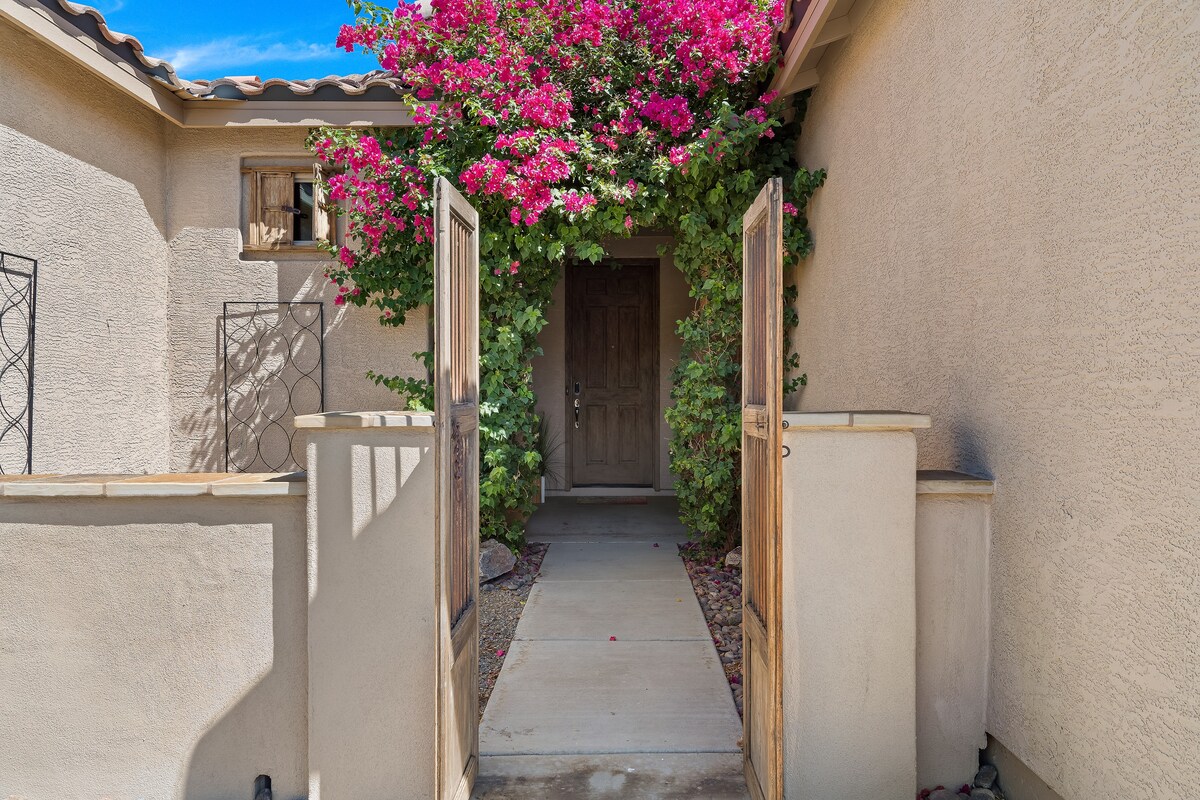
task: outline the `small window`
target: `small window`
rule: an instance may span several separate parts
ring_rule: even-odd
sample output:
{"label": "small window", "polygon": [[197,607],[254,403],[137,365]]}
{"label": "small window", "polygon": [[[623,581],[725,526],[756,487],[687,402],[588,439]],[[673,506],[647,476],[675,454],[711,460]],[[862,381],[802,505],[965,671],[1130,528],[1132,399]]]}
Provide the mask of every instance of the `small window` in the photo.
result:
{"label": "small window", "polygon": [[314,200],[314,184],[312,180],[305,181],[297,179],[294,183],[293,209],[289,212],[293,214],[293,244],[314,242],[313,225],[315,207]]}
{"label": "small window", "polygon": [[249,177],[249,186],[245,236],[246,250],[317,250],[319,241],[336,236],[336,217],[331,206],[321,197],[319,167],[270,167],[250,167],[242,171]]}

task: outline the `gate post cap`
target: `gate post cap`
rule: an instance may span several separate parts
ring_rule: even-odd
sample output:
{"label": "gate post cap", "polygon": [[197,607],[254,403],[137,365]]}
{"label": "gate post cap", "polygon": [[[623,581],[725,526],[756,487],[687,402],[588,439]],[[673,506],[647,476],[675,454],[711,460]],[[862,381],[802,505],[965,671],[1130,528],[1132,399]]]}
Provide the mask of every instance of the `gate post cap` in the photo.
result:
{"label": "gate post cap", "polygon": [[785,412],[783,416],[785,431],[800,429],[842,429],[865,430],[908,430],[931,427],[930,415],[891,410],[865,410],[855,411]]}
{"label": "gate post cap", "polygon": [[434,428],[434,414],[430,412],[408,411],[377,411],[375,412],[327,412],[294,417],[294,426],[299,429],[350,429],[373,428]]}

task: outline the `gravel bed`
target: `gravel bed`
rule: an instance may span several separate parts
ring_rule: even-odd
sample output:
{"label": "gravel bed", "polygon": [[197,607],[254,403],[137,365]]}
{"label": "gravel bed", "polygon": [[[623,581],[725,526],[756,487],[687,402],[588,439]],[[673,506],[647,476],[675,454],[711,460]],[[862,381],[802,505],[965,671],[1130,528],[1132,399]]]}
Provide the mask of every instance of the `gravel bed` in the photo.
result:
{"label": "gravel bed", "polygon": [[740,566],[727,567],[724,562],[726,554],[705,550],[695,543],[680,544],[680,552],[726,674],[739,715],[743,713],[741,571]]}
{"label": "gravel bed", "polygon": [[479,600],[480,623],[479,712],[481,718],[502,666],[533,584],[537,578],[548,544],[529,544],[521,551],[513,570],[480,587]]}

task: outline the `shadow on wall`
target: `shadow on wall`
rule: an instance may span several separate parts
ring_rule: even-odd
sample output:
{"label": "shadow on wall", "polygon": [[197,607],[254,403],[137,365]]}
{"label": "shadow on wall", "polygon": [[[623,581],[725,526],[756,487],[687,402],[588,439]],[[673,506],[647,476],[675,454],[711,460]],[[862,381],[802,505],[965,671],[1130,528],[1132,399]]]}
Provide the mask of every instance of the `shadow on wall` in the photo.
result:
{"label": "shadow on wall", "polygon": [[[356,607],[371,608],[377,596],[395,594],[398,590],[367,579],[353,586],[337,583],[335,601],[319,590],[304,605],[307,588],[306,541],[302,530],[297,542],[276,542],[274,587],[273,642],[248,643],[255,647],[272,648],[272,669],[210,725],[191,752],[182,799],[189,800],[250,796],[254,780],[259,774],[271,775],[274,795],[278,800],[300,799],[309,796],[309,677],[309,620],[344,619],[347,600]],[[368,507],[353,506],[353,524],[338,526],[342,541],[331,541],[328,527],[321,532],[321,548],[335,547],[340,557],[361,564],[380,564],[398,568],[397,550],[409,547],[396,539],[409,533],[411,523],[405,504],[379,494],[378,487],[388,485],[392,476],[405,474],[400,451],[369,448],[370,459],[355,459],[349,446],[338,454],[345,457],[321,464],[326,474],[350,475],[349,486],[374,486]],[[377,670],[356,669],[352,642],[347,637],[347,646],[335,656],[350,666],[338,675],[337,695],[352,706],[363,698],[378,699],[361,709],[361,726],[338,734],[348,752],[379,751],[379,729],[396,730],[393,696],[412,681],[381,682]],[[422,487],[432,487],[433,461],[431,448],[424,454],[407,479]],[[320,774],[321,789],[333,796],[349,796],[339,779],[343,777],[327,769]],[[301,736],[280,736],[281,728],[293,723],[281,719],[280,708],[300,712]],[[304,611],[298,623],[279,612],[297,602]],[[372,619],[368,613],[363,624],[375,626],[371,633],[394,620]],[[299,740],[299,752],[280,752],[281,745]],[[370,776],[349,776],[360,789],[370,783]],[[378,796],[394,793],[397,787],[378,786]],[[330,633],[326,625],[322,645],[328,648]],[[355,635],[338,630],[333,633],[338,639]],[[303,676],[301,685],[296,687],[293,670]],[[430,750],[427,769],[432,773],[434,756]],[[415,765],[408,769],[416,777],[422,768]],[[373,653],[361,659],[369,665]],[[413,709],[428,716],[432,711]],[[343,505],[351,506],[349,494]],[[298,572],[299,580],[289,579]]]}
{"label": "shadow on wall", "polygon": [[[985,438],[982,433],[971,419],[963,417],[951,421],[951,440],[953,448],[952,462],[955,469],[983,478],[994,479],[992,468],[988,455]],[[938,424],[935,418],[934,425]]]}
{"label": "shadow on wall", "polygon": [[307,585],[304,502],[301,498],[55,498],[7,501],[0,506],[0,560],[6,579],[0,586],[0,606],[6,609],[6,624],[0,627],[0,665],[5,701],[0,707],[0,796],[182,796],[186,769],[190,798],[244,797],[259,771],[280,776],[289,796],[302,796],[305,784]]}
{"label": "shadow on wall", "polygon": [[[411,354],[427,348],[427,332],[424,313],[412,312],[406,325],[398,329],[380,325],[374,310],[332,305],[333,293],[319,269],[309,262],[262,262],[260,266],[278,273],[274,296],[245,296],[248,290],[234,286],[225,291],[229,301],[260,301],[266,303],[323,303],[324,343],[310,335],[273,337],[269,322],[261,327],[263,338],[230,352],[236,364],[230,375],[244,374],[250,360],[259,364],[250,373],[259,377],[257,390],[244,380],[230,391],[234,414],[231,426],[230,470],[285,471],[304,467],[302,446],[296,443],[291,466],[285,464],[294,416],[320,411],[320,394],[312,378],[319,376],[326,410],[353,410],[400,407],[400,397],[366,378],[369,368],[390,375],[424,375],[424,368]],[[183,410],[174,425],[175,468],[188,471],[224,470],[226,454],[224,330],[220,303],[214,303],[217,314],[204,327],[211,332],[210,344],[196,345],[193,359],[178,359],[176,369],[205,370],[177,383],[194,395],[177,398],[177,407]],[[268,432],[263,443],[245,435],[249,429],[236,423],[241,418]],[[183,313],[212,314],[212,306],[207,305]],[[245,331],[242,325],[231,325],[231,332]],[[255,452],[260,443],[264,452]]]}
{"label": "shadow on wall", "polygon": [[322,399],[328,398],[326,340],[344,324],[342,315],[318,311],[318,299],[264,304],[256,308],[246,302],[230,306],[228,319],[219,315],[212,320],[214,361],[199,403],[181,418],[179,429],[188,443],[187,463],[189,471],[286,472],[305,468],[303,441],[292,426],[293,417],[327,410]]}
{"label": "shadow on wall", "polygon": [[241,642],[239,646],[251,651],[269,650],[271,666],[250,689],[207,726],[188,759],[182,793],[175,796],[191,800],[251,796],[254,778],[263,773],[272,776],[274,796],[282,800],[299,800],[307,796],[307,625],[304,610],[307,592],[304,525],[298,531],[275,528],[272,539],[272,560],[271,641]]}

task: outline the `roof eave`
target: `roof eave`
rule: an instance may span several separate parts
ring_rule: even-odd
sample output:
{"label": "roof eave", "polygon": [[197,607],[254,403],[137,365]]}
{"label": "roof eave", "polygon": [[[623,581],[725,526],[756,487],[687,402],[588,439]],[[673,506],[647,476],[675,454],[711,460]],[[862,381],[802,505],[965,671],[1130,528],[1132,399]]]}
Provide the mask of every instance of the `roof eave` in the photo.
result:
{"label": "roof eave", "polygon": [[848,37],[874,0],[811,0],[804,6],[802,15],[788,31],[790,35],[781,66],[771,82],[770,89],[786,97],[813,87],[819,82],[818,64],[827,46]]}
{"label": "roof eave", "polygon": [[42,7],[27,5],[17,0],[0,0],[0,16],[20,30],[38,39],[115,87],[122,92],[176,124],[183,124],[182,101],[169,89],[144,75],[99,46],[93,38],[79,31],[71,31],[61,22]]}
{"label": "roof eave", "polygon": [[180,127],[317,127],[327,125],[340,127],[401,126],[413,124],[410,111],[398,98],[396,102],[373,100],[318,100],[302,97],[292,100],[221,99],[198,96],[134,67],[61,16],[53,14],[35,0],[0,0],[0,18],[41,41],[139,103]]}

